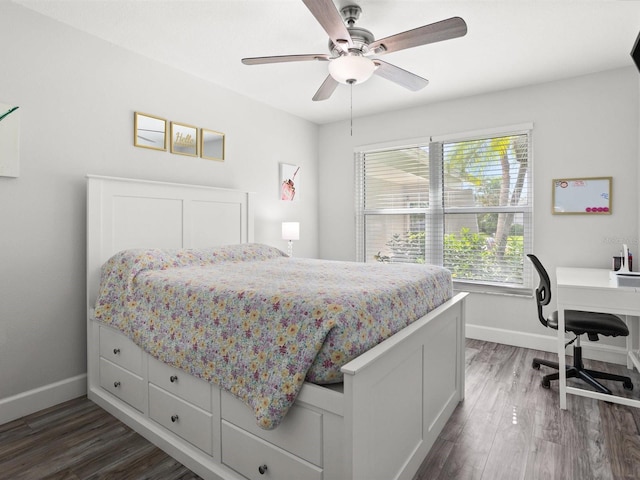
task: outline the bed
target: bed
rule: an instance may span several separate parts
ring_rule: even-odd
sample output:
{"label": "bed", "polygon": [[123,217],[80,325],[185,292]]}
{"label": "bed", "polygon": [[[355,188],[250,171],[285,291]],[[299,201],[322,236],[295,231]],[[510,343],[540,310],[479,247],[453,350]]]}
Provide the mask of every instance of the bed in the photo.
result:
{"label": "bed", "polygon": [[[296,373],[299,383],[278,417],[257,416],[233,387],[207,377],[200,368],[190,371],[176,359],[185,352],[168,357],[141,342],[140,335],[106,319],[99,301],[101,267],[126,250],[129,264],[139,265],[141,258],[184,263],[185,257],[197,252],[197,264],[205,257],[240,252],[270,256],[261,263],[269,276],[270,262],[291,268],[297,262],[307,268],[316,260],[287,259],[275,249],[253,243],[253,194],[217,188],[105,177],[89,176],[87,194],[88,397],[204,478],[235,480],[246,478],[303,479],[411,479],[464,393],[464,294],[436,300],[433,309],[416,320],[397,327],[375,346],[358,349],[334,371],[314,370],[322,385],[305,381]],[[159,268],[149,274],[149,279],[161,274]]]}

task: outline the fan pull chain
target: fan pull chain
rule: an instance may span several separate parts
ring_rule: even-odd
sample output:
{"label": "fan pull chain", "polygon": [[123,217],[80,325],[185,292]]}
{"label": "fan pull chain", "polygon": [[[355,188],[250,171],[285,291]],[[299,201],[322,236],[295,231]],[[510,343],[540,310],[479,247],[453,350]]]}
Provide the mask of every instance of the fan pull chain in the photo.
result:
{"label": "fan pull chain", "polygon": [[353,85],[355,82],[355,80],[347,80],[350,86],[350,132],[351,138],[353,135]]}

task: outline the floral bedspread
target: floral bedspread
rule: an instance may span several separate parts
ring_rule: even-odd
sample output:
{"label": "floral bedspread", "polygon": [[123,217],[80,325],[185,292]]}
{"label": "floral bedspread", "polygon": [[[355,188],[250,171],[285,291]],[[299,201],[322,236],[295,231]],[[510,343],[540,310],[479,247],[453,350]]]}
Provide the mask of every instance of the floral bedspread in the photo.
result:
{"label": "floral bedspread", "polygon": [[116,254],[102,268],[100,290],[95,312],[97,320],[120,330],[153,357],[228,390],[253,409],[258,425],[266,429],[276,428],[293,403],[305,379],[314,383],[332,383],[342,381],[340,367],[452,297],[451,274],[443,268],[425,265],[342,262],[287,257],[280,250],[260,244],[243,244],[202,250],[129,250]]}

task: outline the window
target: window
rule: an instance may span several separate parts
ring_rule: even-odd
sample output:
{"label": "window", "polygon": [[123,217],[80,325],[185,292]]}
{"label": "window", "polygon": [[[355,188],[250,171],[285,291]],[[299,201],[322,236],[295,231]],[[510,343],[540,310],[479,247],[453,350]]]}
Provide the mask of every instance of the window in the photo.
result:
{"label": "window", "polygon": [[358,256],[361,261],[430,263],[444,266],[452,271],[454,281],[465,284],[467,289],[480,289],[484,291],[530,289],[529,266],[524,260],[525,252],[531,250],[532,226],[531,152],[529,127],[455,138],[440,139],[409,146],[364,150],[356,153],[356,185]]}

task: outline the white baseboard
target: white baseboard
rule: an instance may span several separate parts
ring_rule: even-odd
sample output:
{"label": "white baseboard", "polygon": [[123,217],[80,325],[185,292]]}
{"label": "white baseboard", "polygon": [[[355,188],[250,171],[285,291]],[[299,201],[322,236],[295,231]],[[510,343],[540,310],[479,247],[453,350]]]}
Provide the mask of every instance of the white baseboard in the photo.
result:
{"label": "white baseboard", "polygon": [[86,374],[82,374],[9,397],[0,399],[0,425],[4,424],[30,414],[81,396],[87,394],[87,378]]}
{"label": "white baseboard", "polygon": [[[557,352],[557,336],[552,336],[520,332],[490,327],[466,324],[466,337],[469,338],[549,352]],[[620,347],[589,342],[585,339],[582,343],[584,358],[623,365],[627,365],[627,354],[626,347]],[[568,354],[571,354],[569,349]]]}

